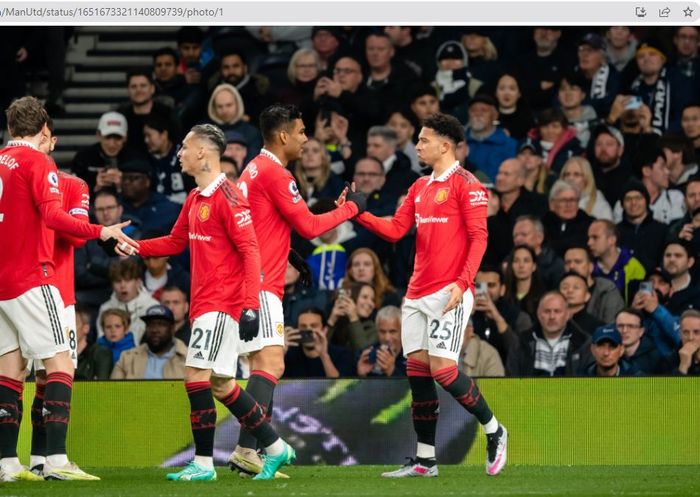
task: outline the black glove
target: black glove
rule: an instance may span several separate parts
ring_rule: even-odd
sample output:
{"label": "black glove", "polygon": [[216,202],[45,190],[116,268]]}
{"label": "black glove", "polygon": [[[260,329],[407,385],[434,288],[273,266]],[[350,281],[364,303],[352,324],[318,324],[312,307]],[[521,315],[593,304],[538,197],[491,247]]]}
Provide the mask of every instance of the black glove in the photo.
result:
{"label": "black glove", "polygon": [[304,287],[311,287],[313,280],[312,270],[306,261],[302,258],[300,254],[291,248],[289,253],[288,258],[289,263],[300,273],[300,281]]}
{"label": "black glove", "polygon": [[239,333],[240,339],[246,342],[252,341],[259,334],[259,311],[251,309],[243,309],[239,321]]}
{"label": "black glove", "polygon": [[358,208],[358,214],[360,214],[367,209],[367,194],[358,191],[354,192],[351,189],[350,184],[346,182],[345,185],[348,189],[348,192],[346,196],[346,201],[355,203]]}

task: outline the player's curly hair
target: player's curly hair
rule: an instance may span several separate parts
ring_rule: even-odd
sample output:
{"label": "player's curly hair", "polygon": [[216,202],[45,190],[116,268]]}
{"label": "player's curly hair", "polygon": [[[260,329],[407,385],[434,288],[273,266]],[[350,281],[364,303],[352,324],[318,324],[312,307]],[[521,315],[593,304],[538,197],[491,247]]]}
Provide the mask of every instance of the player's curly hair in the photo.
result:
{"label": "player's curly hair", "polygon": [[464,129],[461,123],[453,116],[441,113],[436,113],[423,121],[423,126],[432,130],[439,135],[448,139],[453,142],[455,146],[464,140]]}

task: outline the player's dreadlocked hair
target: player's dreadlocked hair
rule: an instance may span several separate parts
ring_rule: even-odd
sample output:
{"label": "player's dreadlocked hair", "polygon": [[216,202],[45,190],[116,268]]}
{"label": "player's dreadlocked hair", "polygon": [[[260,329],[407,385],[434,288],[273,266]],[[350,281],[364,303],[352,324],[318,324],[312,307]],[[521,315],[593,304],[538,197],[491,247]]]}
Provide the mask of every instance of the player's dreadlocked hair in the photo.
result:
{"label": "player's dreadlocked hair", "polygon": [[462,141],[464,141],[464,129],[460,122],[453,116],[441,113],[436,113],[423,121],[423,126],[432,130],[439,135],[449,139],[456,145]]}
{"label": "player's dreadlocked hair", "polygon": [[215,125],[211,124],[200,124],[191,128],[191,132],[200,138],[209,141],[219,152],[220,156],[224,154],[226,147],[226,140],[223,131]]}
{"label": "player's dreadlocked hair", "polygon": [[276,133],[282,129],[289,130],[296,119],[301,119],[302,115],[300,111],[296,106],[292,105],[274,104],[263,110],[259,119],[259,125],[264,141],[268,143],[274,141]]}

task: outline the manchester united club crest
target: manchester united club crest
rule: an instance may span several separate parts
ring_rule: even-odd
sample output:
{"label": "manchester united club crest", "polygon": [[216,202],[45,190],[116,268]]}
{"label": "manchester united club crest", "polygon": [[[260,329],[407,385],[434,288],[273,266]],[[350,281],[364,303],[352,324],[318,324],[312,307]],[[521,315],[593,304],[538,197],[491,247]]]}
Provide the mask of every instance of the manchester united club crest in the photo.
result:
{"label": "manchester united club crest", "polygon": [[199,220],[203,222],[207,220],[210,216],[211,208],[209,204],[203,203],[200,207],[198,212],[198,216]]}
{"label": "manchester united club crest", "polygon": [[448,198],[449,190],[449,188],[440,188],[437,192],[434,201],[438,204],[444,203]]}

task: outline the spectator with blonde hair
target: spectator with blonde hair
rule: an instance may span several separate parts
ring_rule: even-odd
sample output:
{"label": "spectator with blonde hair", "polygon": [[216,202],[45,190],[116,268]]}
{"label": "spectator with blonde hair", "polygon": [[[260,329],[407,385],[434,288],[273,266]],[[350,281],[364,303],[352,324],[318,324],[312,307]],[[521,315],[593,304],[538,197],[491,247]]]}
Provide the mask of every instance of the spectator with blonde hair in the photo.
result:
{"label": "spectator with blonde hair", "polygon": [[378,308],[390,305],[401,306],[401,301],[395,289],[386,275],[381,265],[379,258],[375,252],[368,248],[358,248],[351,253],[347,263],[347,267],[342,286],[345,290],[349,289],[351,284],[357,282],[368,283],[374,288],[375,294],[375,307]]}
{"label": "spectator with blonde hair", "polygon": [[589,215],[597,219],[605,219],[612,220],[612,210],[610,205],[603,194],[597,187],[591,166],[588,160],[580,156],[574,156],[567,160],[561,171],[559,179],[566,181],[579,189],[581,193],[579,201],[579,208]]}
{"label": "spectator with blonde hair", "polygon": [[241,134],[245,139],[247,143],[247,152],[245,164],[257,155],[262,146],[262,141],[260,133],[257,128],[244,120],[245,112],[245,108],[243,100],[238,90],[234,86],[227,83],[223,83],[215,87],[208,102],[207,111],[210,120],[225,132],[230,131],[235,131]]}
{"label": "spectator with blonde hair", "polygon": [[104,331],[104,335],[97,340],[97,344],[107,348],[111,351],[112,357],[112,364],[116,364],[123,352],[135,348],[134,334],[129,330],[131,322],[129,313],[121,309],[108,309],[104,311],[100,317],[99,323]]}
{"label": "spectator with blonde hair", "polygon": [[337,296],[328,319],[328,337],[333,344],[350,349],[354,354],[375,342],[377,337],[377,328],[373,318],[375,310],[375,293],[371,283],[357,282],[350,285],[348,290],[342,288],[338,290]]}
{"label": "spectator with blonde hair", "polygon": [[310,138],[303,146],[303,154],[301,159],[295,162],[294,170],[294,174],[297,180],[299,191],[310,206],[312,204],[311,199],[317,200],[324,197],[337,198],[344,188],[342,179],[337,175],[331,171],[331,167],[330,158],[322,143],[317,138]]}
{"label": "spectator with blonde hair", "polygon": [[308,122],[308,118],[315,114],[314,91],[321,73],[321,64],[317,52],[309,48],[302,48],[294,52],[287,67],[287,77],[289,84],[285,86],[278,91],[278,96],[280,103],[296,105],[301,111],[303,116],[307,118],[307,124],[312,124]]}

